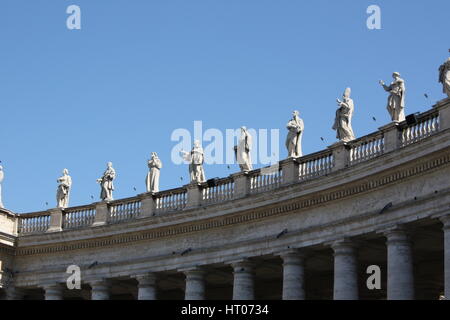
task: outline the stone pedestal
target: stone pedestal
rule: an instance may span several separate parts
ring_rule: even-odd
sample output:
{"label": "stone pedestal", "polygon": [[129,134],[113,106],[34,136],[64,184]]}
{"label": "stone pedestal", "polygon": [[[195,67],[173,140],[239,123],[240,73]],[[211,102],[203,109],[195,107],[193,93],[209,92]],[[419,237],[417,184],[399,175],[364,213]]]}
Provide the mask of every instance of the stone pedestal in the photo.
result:
{"label": "stone pedestal", "polygon": [[49,232],[57,232],[62,231],[63,218],[63,214],[62,209],[58,208],[54,208],[56,209],[51,209],[49,210],[50,216],[50,225],[48,230],[46,231]]}
{"label": "stone pedestal", "polygon": [[107,223],[109,215],[109,210],[107,202],[98,202],[100,203],[96,203],[96,212],[94,221],[93,226],[99,226],[104,225]]}
{"label": "stone pedestal", "polygon": [[288,159],[282,161],[280,164],[282,168],[283,180],[283,184],[286,185],[294,184],[299,182],[299,164],[296,158],[288,158]]}
{"label": "stone pedestal", "polygon": [[184,273],[186,277],[185,282],[186,282],[185,293],[185,300],[205,300],[205,278],[204,280],[205,272],[200,269],[191,269],[189,270],[185,270]]}
{"label": "stone pedestal", "polygon": [[334,300],[358,300],[359,296],[358,289],[358,280],[356,252],[356,249],[353,243],[349,241],[339,241],[332,244],[332,247],[334,251]]}
{"label": "stone pedestal", "polygon": [[202,193],[201,192],[200,187],[197,183],[193,183],[186,186],[185,186],[187,190],[187,201],[186,208],[195,208],[200,206],[201,202]]}
{"label": "stone pedestal", "polygon": [[147,193],[141,195],[141,213],[138,218],[146,218],[151,217],[154,215],[155,211],[155,201],[153,197],[153,194],[149,193]]}
{"label": "stone pedestal", "polygon": [[390,230],[385,232],[385,236],[387,237],[387,248],[388,254],[387,259],[388,271],[387,296],[388,300],[414,300],[414,289],[413,266],[411,242],[407,234],[403,228]]}
{"label": "stone pedestal", "polygon": [[297,251],[290,251],[280,255],[283,260],[283,285],[282,300],[305,300],[305,289],[304,285],[305,281],[305,257],[301,252]]}
{"label": "stone pedestal", "polygon": [[239,173],[231,175],[234,182],[234,189],[233,198],[236,199],[242,198],[246,197],[249,193],[249,179],[247,174],[242,172]]}
{"label": "stone pedestal", "polygon": [[156,277],[154,274],[148,273],[150,274],[140,275],[135,277],[138,282],[138,300],[156,300]]}
{"label": "stone pedestal", "polygon": [[247,260],[243,260],[241,261],[235,262],[231,264],[233,268],[234,272],[233,271],[234,276],[233,291],[233,300],[254,300],[254,279],[252,263]]}
{"label": "stone pedestal", "polygon": [[347,143],[342,142],[338,142],[328,148],[332,150],[334,161],[333,171],[337,171],[348,167],[350,162],[350,148]]}
{"label": "stone pedestal", "polygon": [[398,123],[394,122],[393,122],[378,129],[383,132],[384,138],[384,153],[388,153],[393,151],[399,148],[400,144],[400,132],[398,128]]}

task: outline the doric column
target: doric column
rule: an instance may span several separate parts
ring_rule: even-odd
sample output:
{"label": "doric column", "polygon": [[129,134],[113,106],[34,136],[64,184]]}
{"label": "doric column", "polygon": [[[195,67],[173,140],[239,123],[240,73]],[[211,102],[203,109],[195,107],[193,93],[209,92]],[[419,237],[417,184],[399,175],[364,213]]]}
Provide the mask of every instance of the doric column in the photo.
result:
{"label": "doric column", "polygon": [[138,300],[156,300],[156,277],[154,274],[150,273],[148,274],[135,276],[138,282]]}
{"label": "doric column", "polygon": [[358,291],[358,278],[356,252],[355,245],[351,242],[346,240],[344,241],[338,241],[332,244],[332,248],[334,252],[334,300],[358,300],[359,296]]}
{"label": "doric column", "polygon": [[45,300],[63,300],[63,288],[61,284],[53,284],[49,285],[44,285],[43,287],[45,295]]}
{"label": "doric column", "polygon": [[403,228],[397,228],[385,232],[385,236],[387,237],[387,261],[388,271],[387,296],[388,300],[410,300],[414,299],[414,289],[413,268],[412,249],[410,240],[407,234]]}
{"label": "doric column", "polygon": [[237,262],[231,264],[233,268],[234,272],[233,271],[234,276],[233,293],[233,300],[254,300],[254,278],[252,265],[250,261],[246,260],[241,261]]}
{"label": "doric column", "polygon": [[185,300],[205,300],[205,272],[202,270],[197,268],[195,269],[185,270],[184,273],[186,277],[185,282]]}
{"label": "doric column", "polygon": [[283,285],[282,300],[305,300],[305,290],[304,286],[305,278],[305,260],[304,256],[301,252],[297,251],[290,251],[284,253],[280,255],[283,261]]}
{"label": "doric column", "polygon": [[91,292],[91,300],[109,300],[110,296],[110,283],[109,281],[105,279],[100,279],[102,280],[96,280],[89,282],[90,285],[92,289]]}
{"label": "doric column", "polygon": [[444,275],[445,279],[444,283],[445,291],[445,298],[450,301],[450,215],[441,218],[441,220],[444,226],[443,231],[444,229]]}

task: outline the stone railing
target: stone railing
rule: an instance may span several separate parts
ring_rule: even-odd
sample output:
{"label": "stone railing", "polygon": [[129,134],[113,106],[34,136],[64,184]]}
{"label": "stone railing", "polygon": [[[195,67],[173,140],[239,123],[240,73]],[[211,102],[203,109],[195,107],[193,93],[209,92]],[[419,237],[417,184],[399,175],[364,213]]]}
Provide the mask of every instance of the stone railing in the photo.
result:
{"label": "stone railing", "polygon": [[138,217],[140,213],[141,204],[141,200],[137,198],[130,198],[128,199],[115,201],[110,203],[109,208],[109,216],[108,221],[112,223],[133,219]]}
{"label": "stone railing", "polygon": [[255,170],[250,172],[248,176],[250,180],[250,187],[249,191],[251,194],[269,191],[278,188],[282,185],[283,180],[282,167],[277,165],[271,167]]}
{"label": "stone railing", "polygon": [[380,156],[418,142],[443,130],[450,129],[450,98],[440,102],[432,109],[409,119],[401,123],[391,123],[381,128],[376,132],[348,143],[336,143],[325,150],[296,159],[286,159],[271,167],[259,169],[246,173],[236,173],[226,178],[209,180],[206,184],[191,184],[180,188],[159,192],[154,194],[148,193],[131,198],[114,201],[108,203],[102,202],[85,206],[65,209],[53,209],[43,212],[18,215],[18,234],[27,234],[53,232],[84,227],[97,226],[129,220],[147,218],[216,204],[241,198],[246,196],[270,191],[285,186],[307,182],[340,170],[363,163]]}
{"label": "stone railing", "polygon": [[93,224],[95,218],[96,210],[94,205],[90,205],[86,206],[69,208],[63,212],[63,220],[62,225],[63,229],[71,229],[84,227],[89,226]]}
{"label": "stone railing", "polygon": [[299,164],[299,180],[304,181],[316,178],[327,174],[331,172],[334,166],[334,158],[332,150],[326,150],[310,155],[306,156],[300,159]]}
{"label": "stone railing", "polygon": [[155,205],[155,214],[161,214],[165,212],[176,211],[182,210],[186,207],[187,201],[187,192],[186,188],[180,188],[166,191],[159,193],[154,197]]}
{"label": "stone railing", "polygon": [[377,133],[364,137],[355,141],[351,143],[350,150],[350,163],[351,165],[366,161],[373,158],[383,154],[384,152],[384,137],[382,132],[377,132]]}
{"label": "stone railing", "polygon": [[403,125],[401,133],[401,146],[406,146],[415,143],[436,133],[439,129],[439,113],[435,110],[431,110],[422,114],[421,114],[416,117],[417,122],[413,124],[409,125]]}
{"label": "stone railing", "polygon": [[46,232],[50,227],[51,214],[46,211],[44,212],[39,212],[23,215],[19,217],[18,224],[18,233],[22,234],[31,233],[39,233]]}
{"label": "stone railing", "polygon": [[203,185],[201,189],[202,191],[202,203],[206,205],[208,204],[212,204],[227,201],[233,199],[234,189],[234,182],[232,178],[228,177],[223,179],[216,179],[212,180],[209,184],[207,183]]}

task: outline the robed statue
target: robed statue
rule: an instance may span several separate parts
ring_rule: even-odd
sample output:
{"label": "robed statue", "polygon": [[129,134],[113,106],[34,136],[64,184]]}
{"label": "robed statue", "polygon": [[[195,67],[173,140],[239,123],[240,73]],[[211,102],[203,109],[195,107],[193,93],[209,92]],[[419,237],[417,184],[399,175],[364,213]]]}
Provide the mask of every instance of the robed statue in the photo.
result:
{"label": "robed statue", "polygon": [[340,141],[347,142],[351,141],[355,139],[354,133],[352,127],[352,119],[354,111],[354,101],[350,98],[351,90],[352,89],[348,88],[344,92],[342,101],[337,98],[338,108],[336,114],[335,121],[332,129],[337,131],[337,137]]}
{"label": "robed statue", "polygon": [[201,183],[206,182],[206,178],[203,166],[204,162],[204,154],[203,149],[200,145],[200,141],[196,140],[192,149],[191,152],[180,151],[184,159],[189,162],[189,167],[190,177],[191,183]]}
{"label": "robed statue", "polygon": [[63,171],[63,175],[57,179],[58,185],[56,198],[57,200],[57,207],[60,208],[67,208],[69,205],[69,201],[70,191],[72,183],[72,179],[69,175],[68,169],[64,169]]}
{"label": "robed statue", "polygon": [[288,133],[286,141],[286,147],[288,151],[288,158],[295,158],[302,157],[302,138],[304,130],[304,125],[303,120],[299,116],[299,112],[294,110],[293,114],[293,118],[289,121],[287,125]]}
{"label": "robed statue", "polygon": [[235,155],[238,163],[242,172],[248,172],[253,170],[253,167],[251,159],[252,137],[248,131],[246,127],[241,127],[241,133],[238,144],[235,148]]}
{"label": "robed statue", "polygon": [[159,192],[159,186],[160,170],[162,167],[162,163],[158,156],[156,152],[153,152],[150,160],[148,160],[148,166],[149,170],[146,179],[146,186],[147,192],[150,192],[154,193]]}
{"label": "robed statue", "polygon": [[112,166],[112,162],[108,162],[106,170],[101,178],[97,179],[97,181],[100,185],[101,187],[101,191],[100,198],[104,201],[111,201],[113,200],[113,196],[114,186],[113,182],[116,176],[116,172]]}
{"label": "robed statue", "polygon": [[448,59],[444,64],[440,66],[439,71],[439,82],[442,83],[443,87],[443,91],[450,99],[450,58],[448,58]]}
{"label": "robed statue", "polygon": [[393,122],[401,122],[405,120],[405,94],[406,90],[405,85],[405,81],[401,78],[399,72],[394,72],[392,76],[394,80],[388,87],[381,79],[379,82],[384,89],[386,91],[390,93],[388,100],[387,109],[390,115]]}
{"label": "robed statue", "polygon": [[4,167],[0,166],[0,208],[4,208],[4,206],[2,202],[2,183],[4,179],[4,173],[3,168]]}

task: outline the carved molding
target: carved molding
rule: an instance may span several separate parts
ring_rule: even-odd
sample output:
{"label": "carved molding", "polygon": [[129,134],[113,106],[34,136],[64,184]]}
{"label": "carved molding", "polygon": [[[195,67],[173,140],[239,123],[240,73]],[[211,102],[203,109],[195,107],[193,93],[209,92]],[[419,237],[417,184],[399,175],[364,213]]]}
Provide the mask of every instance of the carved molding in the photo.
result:
{"label": "carved molding", "polygon": [[297,199],[281,203],[272,204],[269,208],[265,207],[243,212],[230,214],[230,216],[225,216],[213,218],[206,221],[197,221],[185,223],[177,225],[162,227],[157,230],[145,231],[139,233],[125,234],[97,239],[82,240],[68,244],[45,245],[17,248],[17,255],[30,255],[45,254],[125,244],[141,241],[159,239],[183,234],[196,232],[259,220],[270,217],[287,214],[300,210],[347,198],[359,194],[365,193],[397,182],[405,179],[420,175],[444,166],[450,164],[450,152],[437,157],[411,165],[405,168],[400,168],[391,173],[376,177],[370,178],[367,177],[358,181],[351,183],[351,186],[343,186],[331,191],[321,191],[319,195],[310,195]]}

